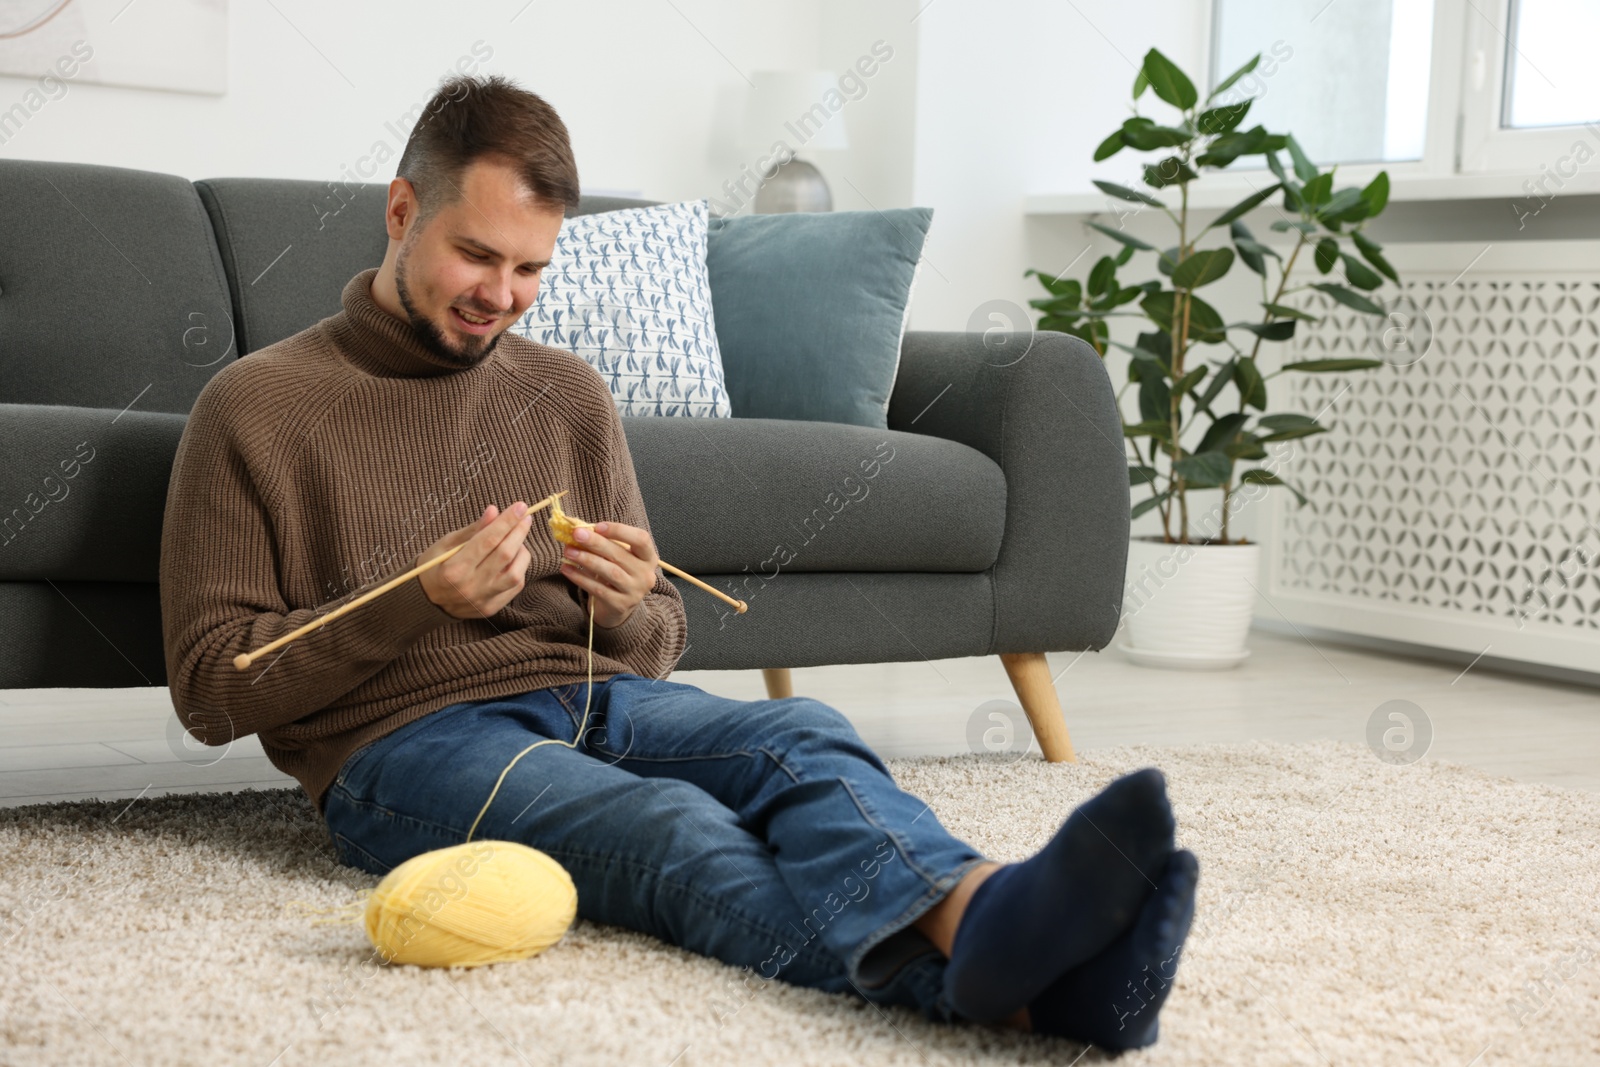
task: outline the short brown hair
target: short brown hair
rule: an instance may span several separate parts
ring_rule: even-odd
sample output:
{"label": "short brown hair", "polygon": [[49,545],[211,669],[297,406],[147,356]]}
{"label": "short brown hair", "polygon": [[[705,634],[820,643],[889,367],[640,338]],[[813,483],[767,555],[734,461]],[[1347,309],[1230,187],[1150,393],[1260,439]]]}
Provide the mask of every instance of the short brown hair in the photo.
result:
{"label": "short brown hair", "polygon": [[453,76],[445,79],[424,108],[398,163],[396,176],[409,180],[416,190],[421,221],[458,199],[461,172],[482,157],[501,157],[517,169],[525,185],[539,201],[571,210],[579,203],[579,181],[566,127],[555,110],[542,98],[501,75]]}

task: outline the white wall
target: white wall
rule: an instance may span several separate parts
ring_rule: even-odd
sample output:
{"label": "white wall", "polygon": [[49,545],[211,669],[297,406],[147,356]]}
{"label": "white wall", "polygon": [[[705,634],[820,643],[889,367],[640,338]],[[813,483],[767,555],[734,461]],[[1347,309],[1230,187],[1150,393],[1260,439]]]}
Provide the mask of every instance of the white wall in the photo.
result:
{"label": "white wall", "polygon": [[1092,149],[1127,116],[1133,78],[1145,52],[1155,46],[1198,78],[1205,49],[1205,5],[1186,0],[1153,0],[1135,5],[1112,0],[1079,0],[1074,4],[1019,0],[995,6],[934,1],[920,16],[913,200],[935,211],[911,322],[916,329],[965,329],[977,305],[996,297],[1022,305],[1043,292],[1035,279],[1022,277],[1028,266],[1058,272],[1087,242],[1080,228],[1069,239],[1032,239],[1022,211],[1027,194],[1091,190]]}
{"label": "white wall", "polygon": [[[88,162],[163,171],[188,177],[253,176],[336,180],[380,139],[395,153],[386,170],[368,180],[388,181],[409,125],[396,134],[387,125],[429,97],[439,80],[462,57],[493,53],[477,71],[503,73],[550,100],[570,128],[585,189],[634,190],[660,200],[710,195],[727,176],[709,150],[716,96],[724,87],[743,86],[750,69],[815,66],[819,56],[819,19],[813,3],[743,4],[728,0],[603,0],[570,6],[512,0],[480,5],[443,5],[412,0],[346,3],[275,0],[229,4],[228,92],[217,96],[72,83],[66,95],[51,101],[0,148],[0,157]],[[33,79],[0,77],[0,108],[7,108],[33,86]],[[138,19],[149,3],[131,6],[120,18]]]}
{"label": "white wall", "polygon": [[[1025,304],[1035,284],[1021,275],[1026,266],[1060,268],[1051,238],[1029,238],[1021,207],[1024,194],[1087,187],[1091,146],[1123,116],[1133,66],[1152,43],[1193,68],[1202,53],[1203,4],[1166,0],[1126,10],[1113,0],[1081,0],[1074,6],[1024,0],[989,7],[942,0],[808,0],[755,4],[724,0],[610,0],[562,6],[521,0],[448,8],[413,0],[337,4],[276,0],[228,5],[228,92],[217,96],[72,82],[0,147],[0,157],[78,161],[163,171],[188,177],[255,176],[340,181],[381,144],[393,157],[361,180],[387,181],[410,126],[402,121],[458,62],[510,76],[552,101],[570,127],[585,189],[636,193],[658,200],[719,196],[751,156],[732,137],[755,70],[781,68],[846,69],[881,40],[895,51],[839,115],[851,135],[851,148],[811,156],[828,178],[840,211],[928,204],[936,216],[911,320],[915,328],[964,328],[974,307],[997,295]],[[0,76],[0,110],[23,97],[33,80]],[[118,17],[137,20],[147,9],[136,3]]]}

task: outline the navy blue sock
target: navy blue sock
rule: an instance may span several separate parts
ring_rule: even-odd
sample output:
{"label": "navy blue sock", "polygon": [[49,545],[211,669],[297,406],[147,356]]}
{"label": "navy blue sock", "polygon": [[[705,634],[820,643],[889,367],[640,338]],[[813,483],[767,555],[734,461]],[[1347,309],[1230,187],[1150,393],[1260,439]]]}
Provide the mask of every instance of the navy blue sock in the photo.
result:
{"label": "navy blue sock", "polygon": [[1101,952],[1133,924],[1172,852],[1175,824],[1160,770],[1147,768],[1118,779],[1073,811],[1049,843],[1030,859],[996,869],[974,892],[954,937],[944,979],[945,998],[957,1013],[975,1022],[997,1022],[1028,1004],[1060,975]]}
{"label": "navy blue sock", "polygon": [[1182,948],[1192,922],[1199,863],[1192,852],[1178,849],[1132,929],[1093,959],[1062,975],[1029,1006],[1032,1031],[1086,1041],[1112,1051],[1139,1048],[1153,1044],[1158,1038],[1158,1014],[1172,986]]}

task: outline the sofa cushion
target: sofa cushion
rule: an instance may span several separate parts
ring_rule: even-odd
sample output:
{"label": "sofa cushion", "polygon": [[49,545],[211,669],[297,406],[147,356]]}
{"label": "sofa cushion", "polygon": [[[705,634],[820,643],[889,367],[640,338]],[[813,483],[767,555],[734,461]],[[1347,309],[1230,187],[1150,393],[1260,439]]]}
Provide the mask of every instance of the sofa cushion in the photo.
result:
{"label": "sofa cushion", "polygon": [[563,220],[550,264],[542,271],[537,299],[510,330],[537,343],[574,353],[589,362],[606,379],[620,415],[648,416],[729,417],[730,411],[718,346],[706,267],[707,203],[704,199],[582,215]]}
{"label": "sofa cushion", "polygon": [[914,279],[933,210],[923,207],[890,210],[739,216],[711,220],[707,258],[720,348],[734,416],[827,421],[885,428]]}
{"label": "sofa cushion", "polygon": [[[999,553],[1007,499],[1004,475],[991,459],[964,444],[919,434],[792,420],[651,417],[623,417],[626,437],[659,551],[673,564],[697,574],[761,574],[769,579],[781,572],[982,572],[994,563]],[[187,418],[181,415],[56,406],[0,404],[0,435],[17,443],[14,460],[0,470],[0,580],[156,582],[159,546],[171,465]]]}
{"label": "sofa cushion", "polygon": [[1006,511],[1006,483],[999,466],[981,452],[960,443],[920,434],[803,420],[625,417],[622,423],[661,558],[698,575],[836,571],[975,572],[987,570],[998,557]]}
{"label": "sofa cushion", "polygon": [[[194,182],[214,227],[238,321],[241,353],[252,352],[294,334],[341,310],[340,296],[344,285],[358,272],[382,263],[389,239],[383,221],[389,183],[322,182],[290,179],[218,178]],[[583,197],[574,214],[636,206],[647,202],[608,197]]]}
{"label": "sofa cushion", "polygon": [[159,548],[172,463],[187,415],[71,406],[0,404],[0,439],[7,441],[7,459],[0,472],[0,581],[25,580],[155,582],[158,577]]}
{"label": "sofa cushion", "polygon": [[0,402],[49,404],[186,413],[215,370],[237,357],[228,290],[205,211],[190,182],[175,175],[90,164],[0,160],[0,359]]}

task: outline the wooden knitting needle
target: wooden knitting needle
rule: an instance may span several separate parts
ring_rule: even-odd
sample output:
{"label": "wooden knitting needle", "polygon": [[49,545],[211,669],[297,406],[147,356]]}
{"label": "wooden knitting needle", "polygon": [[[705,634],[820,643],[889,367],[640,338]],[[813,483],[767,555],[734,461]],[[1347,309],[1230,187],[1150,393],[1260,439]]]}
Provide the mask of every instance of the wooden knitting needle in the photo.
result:
{"label": "wooden knitting needle", "polygon": [[[410,579],[442,563],[464,548],[467,542],[463,543],[395,577],[346,604],[249,653],[242,653],[234,657],[233,664],[238,671],[246,670],[255,659],[315,630]],[[747,610],[747,603],[732,598],[666,562],[658,560],[659,565],[735,606],[739,614]],[[561,491],[530,505],[527,513],[531,514],[550,505],[568,491]],[[573,520],[586,527],[595,524]],[[626,543],[618,541],[623,547],[632,549]]]}
{"label": "wooden knitting needle", "polygon": [[[747,603],[734,598],[711,586],[690,574],[662,560],[658,560],[659,566],[721,599],[735,608],[737,613],[744,613],[747,609]],[[597,525],[569,515],[568,518],[576,525],[592,528]],[[607,538],[622,547],[631,551],[631,547],[628,543],[615,538]],[[562,491],[553,496],[564,495],[566,491]]]}

